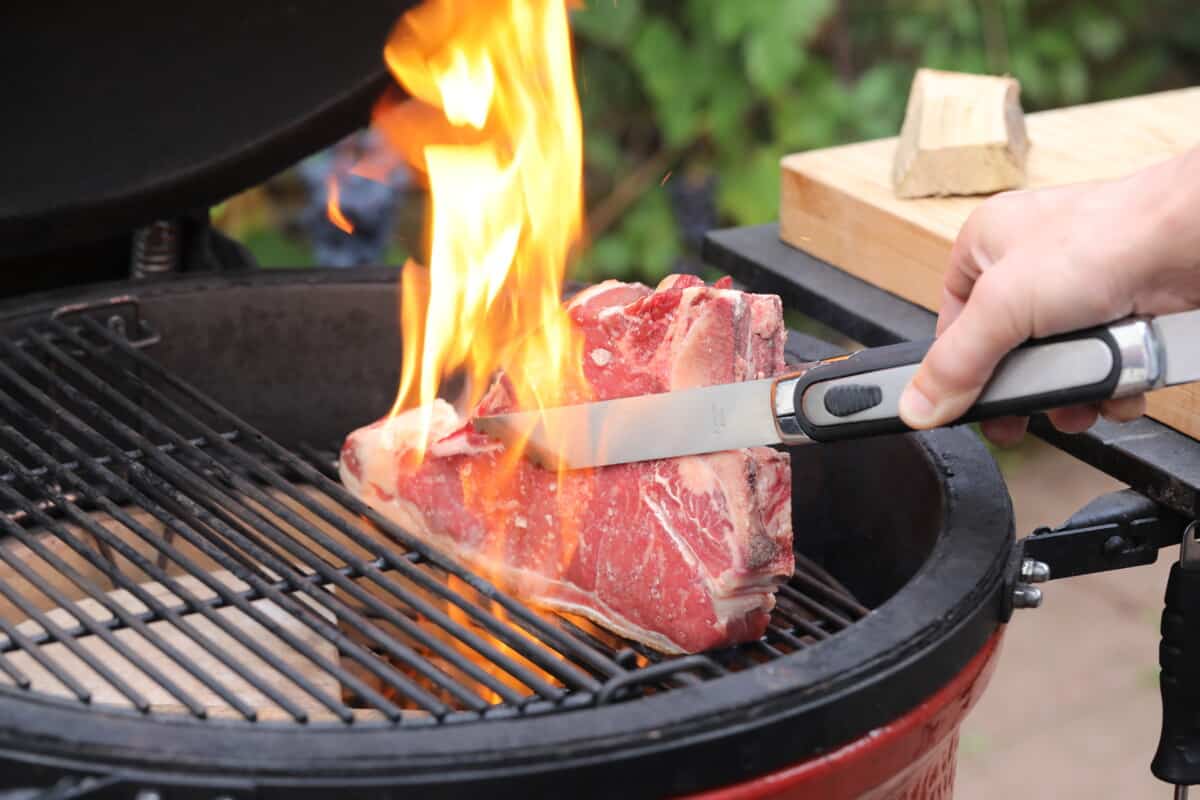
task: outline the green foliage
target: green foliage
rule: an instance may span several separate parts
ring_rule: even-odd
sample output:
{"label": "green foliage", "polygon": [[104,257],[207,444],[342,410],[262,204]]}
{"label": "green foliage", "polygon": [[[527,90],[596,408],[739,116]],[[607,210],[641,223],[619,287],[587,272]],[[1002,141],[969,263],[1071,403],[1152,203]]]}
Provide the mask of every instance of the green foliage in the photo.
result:
{"label": "green foliage", "polygon": [[585,125],[589,207],[605,206],[607,214],[577,275],[592,280],[609,277],[655,281],[696,244],[684,240],[663,179],[702,182],[706,175],[717,175],[715,202],[721,224],[752,224],[774,220],[778,211],[779,158],[789,152],[896,134],[901,122],[912,74],[918,66],[1016,75],[1022,82],[1024,108],[1034,110],[1149,91],[1194,82],[1200,74],[1200,18],[1189,0],[1097,0],[1088,3],[1053,0],[592,0],[572,17],[577,40],[577,67]]}
{"label": "green foliage", "polygon": [[311,248],[305,243],[288,236],[275,227],[264,226],[251,229],[242,236],[243,243],[254,255],[259,264],[266,268],[293,267],[308,267],[314,265],[314,258]]}
{"label": "green foliage", "polygon": [[[778,214],[779,160],[787,153],[896,134],[899,129],[913,72],[919,66],[1016,75],[1021,80],[1023,105],[1028,111],[1123,96],[1200,82],[1200,15],[1193,0],[585,0],[586,7],[573,13],[577,78],[584,121],[589,217],[593,237],[574,275],[587,281],[612,277],[653,282],[685,261],[695,268],[698,232],[712,225],[744,225],[772,221]],[[249,192],[213,212],[223,230],[246,243],[264,265],[308,265],[314,260],[307,243],[293,229],[305,195],[295,173],[284,173],[276,193]],[[421,205],[413,195],[386,261],[398,264],[419,236]],[[675,197],[710,184],[715,215],[677,208]]]}
{"label": "green foliage", "polygon": [[602,237],[590,247],[586,259],[576,273],[577,278],[591,282],[612,278],[629,281],[648,280],[667,274],[682,250],[674,219],[664,191],[656,186],[641,197],[625,216],[620,228],[620,234]]}

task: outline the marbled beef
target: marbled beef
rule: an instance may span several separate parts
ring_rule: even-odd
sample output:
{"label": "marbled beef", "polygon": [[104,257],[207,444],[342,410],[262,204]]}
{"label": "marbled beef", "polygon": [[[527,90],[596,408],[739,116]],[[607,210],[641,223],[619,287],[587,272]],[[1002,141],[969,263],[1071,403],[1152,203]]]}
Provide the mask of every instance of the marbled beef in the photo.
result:
{"label": "marbled beef", "polygon": [[[696,652],[762,636],[773,606],[775,587],[793,571],[789,458],[767,447],[560,473],[514,458],[502,445],[478,432],[440,399],[433,410],[433,433],[424,462],[416,469],[404,462],[417,434],[413,412],[357,430],[346,439],[340,464],[343,481],[370,504],[417,535],[530,601],[590,618],[602,626],[666,652]],[[711,287],[690,276],[670,276],[655,289],[610,281],[587,289],[572,300],[567,309],[585,337],[585,376],[597,400],[768,377],[783,370],[784,326],[778,297],[737,292],[724,280]],[[476,413],[496,413],[513,408],[502,378],[482,400]]]}

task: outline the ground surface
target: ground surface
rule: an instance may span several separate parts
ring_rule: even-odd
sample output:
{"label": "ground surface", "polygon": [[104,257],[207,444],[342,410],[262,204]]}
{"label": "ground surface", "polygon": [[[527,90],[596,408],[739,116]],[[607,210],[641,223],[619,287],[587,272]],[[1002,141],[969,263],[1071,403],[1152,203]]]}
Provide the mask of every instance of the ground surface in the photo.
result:
{"label": "ground surface", "polygon": [[[1045,584],[1045,603],[1037,611],[1018,611],[1008,630],[992,683],[963,729],[956,800],[1042,800],[1170,798],[1172,790],[1152,777],[1148,767],[1157,743],[1160,717],[1157,683],[1158,624],[1166,578],[1177,551],[1164,550],[1157,565]],[[1121,486],[1106,476],[1039,442],[1001,459],[1015,504],[1018,535],[1024,535],[1040,525],[1058,525],[1094,496]]]}

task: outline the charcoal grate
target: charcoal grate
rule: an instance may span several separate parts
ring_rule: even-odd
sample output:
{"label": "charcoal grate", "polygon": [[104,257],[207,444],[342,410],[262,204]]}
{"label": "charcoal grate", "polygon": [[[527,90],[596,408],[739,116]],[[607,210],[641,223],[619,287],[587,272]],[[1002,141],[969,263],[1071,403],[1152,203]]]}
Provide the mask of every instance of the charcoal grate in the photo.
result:
{"label": "charcoal grate", "polygon": [[274,442],[155,361],[144,349],[158,338],[123,301],[122,316],[103,323],[85,312],[46,319],[0,344],[0,526],[7,536],[0,544],[0,692],[41,692],[64,701],[103,704],[132,713],[334,724],[365,723],[427,725],[561,710],[619,701],[717,678],[828,639],[868,613],[830,574],[799,554],[794,579],[781,589],[769,629],[760,641],[701,655],[669,658],[573,616],[534,610],[415,539],[342,488],[332,469],[333,451],[303,447],[297,454]]}

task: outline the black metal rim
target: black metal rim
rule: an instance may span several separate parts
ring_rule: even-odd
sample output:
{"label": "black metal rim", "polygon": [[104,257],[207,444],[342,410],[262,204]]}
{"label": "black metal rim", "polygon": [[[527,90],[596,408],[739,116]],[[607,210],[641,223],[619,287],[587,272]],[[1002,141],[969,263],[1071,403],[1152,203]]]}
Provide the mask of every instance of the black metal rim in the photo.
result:
{"label": "black metal rim", "polygon": [[[942,530],[931,556],[910,583],[849,633],[757,668],[692,687],[613,706],[531,718],[500,719],[442,729],[396,729],[374,724],[334,728],[143,719],[131,714],[6,692],[0,702],[0,749],[10,775],[40,774],[47,765],[88,774],[119,773],[139,785],[182,783],[294,793],[360,785],[421,788],[425,797],[473,793],[483,784],[500,796],[530,796],[530,792],[563,788],[563,772],[570,770],[571,791],[582,796],[610,795],[617,786],[628,795],[653,796],[712,788],[778,769],[849,741],[911,709],[958,673],[998,628],[1000,594],[1013,541],[1012,512],[1001,476],[983,446],[966,430],[919,434],[915,439],[941,480]],[[342,283],[392,283],[395,270],[275,272],[179,279],[151,284],[114,284],[71,293],[54,293],[0,306],[0,325],[26,319],[66,303],[104,296],[194,293],[223,288]]]}

